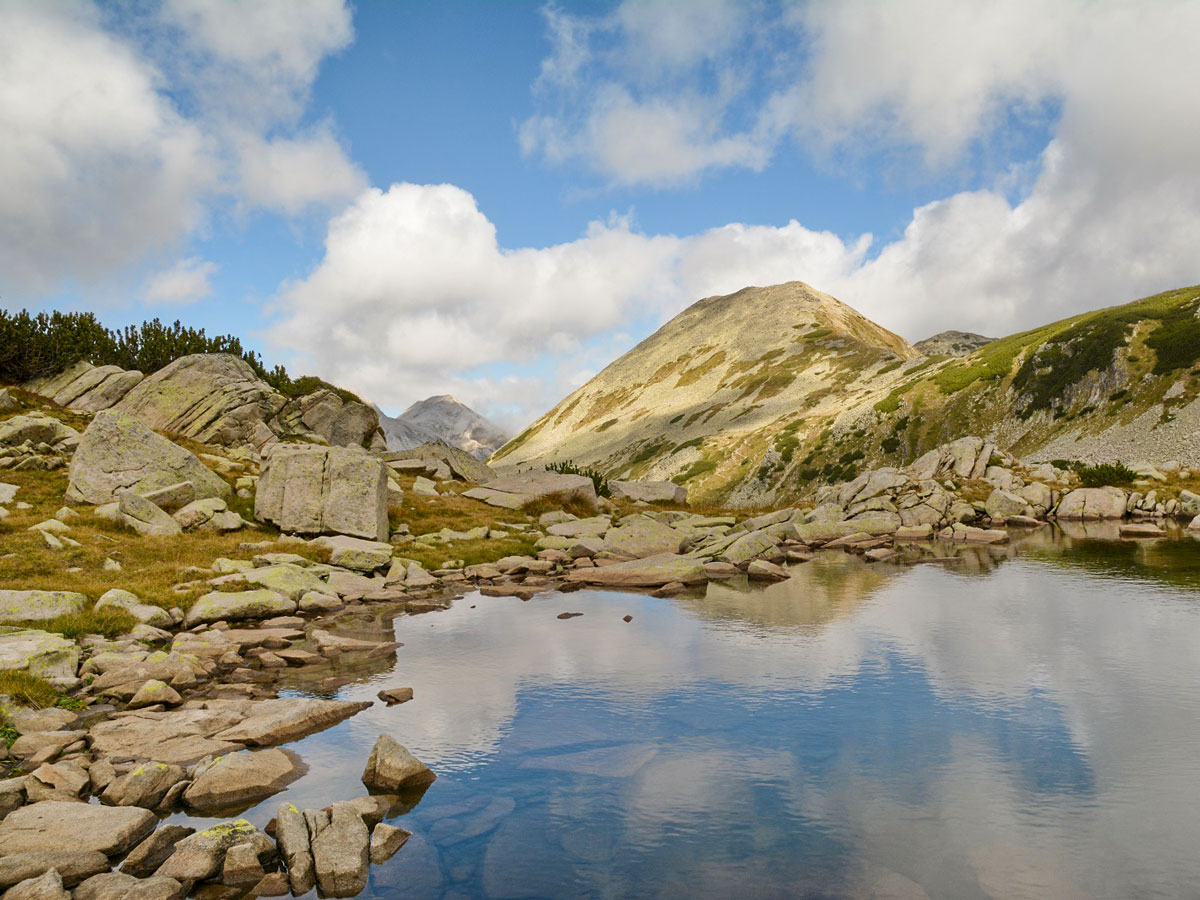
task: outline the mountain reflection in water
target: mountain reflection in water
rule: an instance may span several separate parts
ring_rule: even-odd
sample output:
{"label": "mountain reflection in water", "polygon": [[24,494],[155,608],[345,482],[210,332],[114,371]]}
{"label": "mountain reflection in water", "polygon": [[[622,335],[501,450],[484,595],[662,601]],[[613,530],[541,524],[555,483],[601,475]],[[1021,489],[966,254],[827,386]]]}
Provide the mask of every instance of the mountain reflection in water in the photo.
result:
{"label": "mountain reflection in water", "polygon": [[[1183,540],[1115,544],[1090,534],[1042,529],[1004,548],[953,548],[965,561],[902,568],[829,553],[797,568],[793,580],[764,588],[729,583],[674,600],[588,591],[533,599],[466,597],[445,613],[394,619],[395,639],[405,643],[385,671],[364,671],[339,696],[368,700],[383,686],[412,685],[417,699],[395,708],[376,707],[293,746],[311,767],[308,775],[246,816],[263,825],[284,798],[300,806],[319,806],[363,793],[358,777],[375,736],[388,731],[441,775],[413,811],[393,821],[416,834],[394,860],[372,870],[369,898],[807,898],[1107,898],[1196,896],[1200,803],[1200,544]],[[566,622],[555,618],[563,610],[585,613]]]}

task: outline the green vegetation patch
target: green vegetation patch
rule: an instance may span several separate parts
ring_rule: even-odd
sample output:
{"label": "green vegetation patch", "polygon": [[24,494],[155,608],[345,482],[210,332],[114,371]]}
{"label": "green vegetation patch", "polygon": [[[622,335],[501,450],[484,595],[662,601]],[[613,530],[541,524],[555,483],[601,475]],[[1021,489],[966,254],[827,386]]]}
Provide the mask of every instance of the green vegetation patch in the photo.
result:
{"label": "green vegetation patch", "polygon": [[1131,484],[1137,476],[1135,472],[1120,462],[1113,464],[1104,463],[1092,466],[1078,465],[1074,467],[1083,487],[1125,486]]}
{"label": "green vegetation patch", "polygon": [[[44,708],[56,705],[59,698],[57,690],[48,682],[43,679],[22,671],[0,671],[0,695],[6,695],[19,705],[37,708]],[[11,731],[12,737],[9,739],[11,725],[5,721],[6,728],[0,727],[0,733],[9,747],[15,739],[15,729]]]}
{"label": "green vegetation patch", "polygon": [[683,484],[690,480],[713,471],[717,468],[717,463],[712,460],[697,460],[690,465],[687,469],[673,477],[672,481],[677,484]]}
{"label": "green vegetation patch", "polygon": [[1157,375],[1166,374],[1182,368],[1188,368],[1200,362],[1200,319],[1196,316],[1200,308],[1200,302],[1194,301],[1183,304],[1165,313],[1159,326],[1146,339],[1145,344],[1156,352],[1156,358],[1153,372]]}
{"label": "green vegetation patch", "polygon": [[609,496],[608,480],[603,473],[593,468],[580,466],[570,460],[561,462],[551,463],[545,466],[546,471],[562,474],[582,475],[589,478],[593,483],[595,491],[598,496]]}

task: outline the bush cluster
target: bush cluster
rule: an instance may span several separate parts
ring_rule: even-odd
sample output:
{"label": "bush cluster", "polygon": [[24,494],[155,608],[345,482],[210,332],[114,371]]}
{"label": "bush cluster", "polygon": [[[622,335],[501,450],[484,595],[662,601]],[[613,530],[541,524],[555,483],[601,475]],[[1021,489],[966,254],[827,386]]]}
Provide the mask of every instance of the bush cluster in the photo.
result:
{"label": "bush cluster", "polygon": [[568,474],[581,475],[591,479],[598,496],[610,496],[607,478],[597,470],[589,467],[582,467],[569,460],[564,462],[550,463],[545,466],[546,471],[555,472],[559,474]]}
{"label": "bush cluster", "polygon": [[1118,461],[1114,464],[1104,463],[1092,466],[1083,465],[1075,467],[1082,486],[1087,487],[1122,486],[1131,484],[1137,476],[1133,470]]}

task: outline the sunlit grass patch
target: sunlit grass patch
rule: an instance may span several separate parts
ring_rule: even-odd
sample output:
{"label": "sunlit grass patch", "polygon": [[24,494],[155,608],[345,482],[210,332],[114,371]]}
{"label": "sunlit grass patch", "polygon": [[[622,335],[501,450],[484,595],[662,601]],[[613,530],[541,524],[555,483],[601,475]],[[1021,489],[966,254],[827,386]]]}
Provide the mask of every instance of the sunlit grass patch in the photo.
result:
{"label": "sunlit grass patch", "polygon": [[478,565],[492,562],[511,555],[533,556],[537,553],[536,538],[521,535],[515,535],[507,538],[471,540],[429,546],[416,543],[405,545],[396,551],[398,556],[415,560],[429,570],[440,568],[445,561],[462,560],[465,565]]}
{"label": "sunlit grass patch", "polygon": [[[5,695],[11,698],[13,702],[19,705],[37,708],[53,707],[59,699],[58,691],[47,681],[23,671],[0,670],[0,695]],[[9,739],[8,744],[13,743]]]}

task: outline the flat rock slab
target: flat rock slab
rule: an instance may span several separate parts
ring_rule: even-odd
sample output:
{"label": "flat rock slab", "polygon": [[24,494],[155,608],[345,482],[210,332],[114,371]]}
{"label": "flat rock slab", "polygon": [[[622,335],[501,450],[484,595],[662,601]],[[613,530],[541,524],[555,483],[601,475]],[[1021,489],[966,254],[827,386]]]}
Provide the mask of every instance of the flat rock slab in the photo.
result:
{"label": "flat rock slab", "polygon": [[80,661],[80,650],[77,644],[57,634],[36,630],[19,629],[0,634],[0,670],[21,671],[47,680],[56,685],[61,686],[74,681]]}
{"label": "flat rock slab", "polygon": [[585,476],[531,471],[490,481],[477,488],[466,491],[462,495],[502,508],[517,509],[534,500],[552,497],[560,497],[564,500],[578,498],[594,508],[598,502],[593,481]]}
{"label": "flat rock slab", "polygon": [[566,581],[602,586],[627,587],[657,587],[674,582],[687,585],[703,583],[707,579],[701,561],[675,554],[663,554],[656,556],[592,568],[576,569],[566,573]]}
{"label": "flat rock slab", "polygon": [[70,886],[96,874],[109,871],[110,863],[106,855],[98,850],[54,850],[18,853],[0,857],[0,891],[29,878],[35,878],[52,869],[58,871],[65,885]]}
{"label": "flat rock slab", "polygon": [[258,619],[294,612],[298,603],[273,590],[265,589],[234,592],[211,592],[200,597],[188,612],[184,622],[187,627],[197,624],[209,622]]}
{"label": "flat rock slab", "polygon": [[110,857],[125,853],[153,831],[159,820],[151,811],[137,807],[111,807],[67,801],[43,801],[17,809],[0,822],[0,852],[6,855],[44,851],[98,851]]}
{"label": "flat rock slab", "polygon": [[80,612],[90,605],[86,596],[80,593],[63,591],[25,590],[0,590],[0,625],[28,621],[46,621],[62,615]]}
{"label": "flat rock slab", "polygon": [[125,759],[152,759],[160,762],[184,764],[195,762],[208,755],[221,755],[250,746],[268,746],[293,740],[325,729],[371,705],[366,703],[300,698],[283,698],[272,700],[209,700],[198,706],[160,712],[144,711],[99,723],[91,730],[92,748],[97,754]]}
{"label": "flat rock slab", "polygon": [[208,813],[240,807],[245,808],[276,793],[304,774],[306,768],[295,754],[279,749],[228,754],[193,774],[193,783],[183,792],[183,800],[190,807],[202,813]]}

